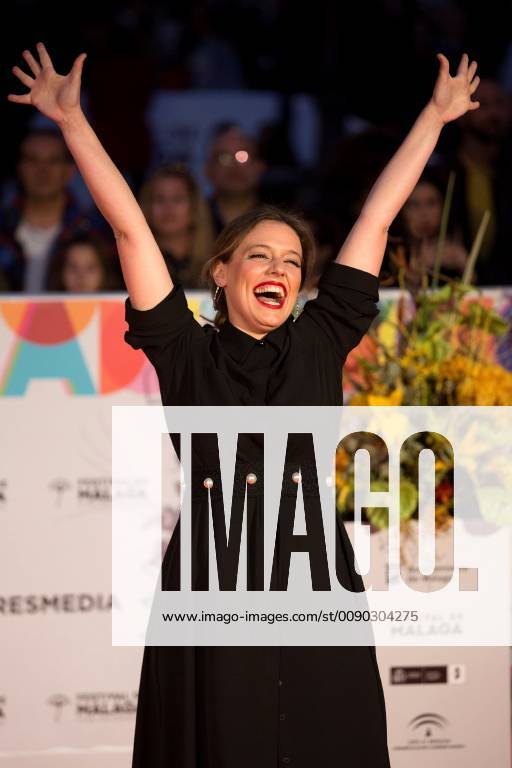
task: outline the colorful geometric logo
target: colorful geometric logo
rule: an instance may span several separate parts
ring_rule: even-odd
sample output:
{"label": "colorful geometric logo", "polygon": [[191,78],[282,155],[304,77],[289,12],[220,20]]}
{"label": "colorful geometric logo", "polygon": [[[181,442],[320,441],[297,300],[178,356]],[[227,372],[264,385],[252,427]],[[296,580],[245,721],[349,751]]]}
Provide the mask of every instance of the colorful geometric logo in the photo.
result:
{"label": "colorful geometric logo", "polygon": [[[142,351],[131,348],[123,339],[127,327],[124,319],[125,307],[124,299],[117,300],[107,299],[49,301],[48,300],[0,301],[0,396],[24,396],[31,381],[39,379],[56,379],[61,381],[65,392],[71,395],[107,395],[124,389],[147,394],[158,394],[158,382],[153,370]],[[209,317],[211,300],[208,294],[188,301],[197,318],[201,307]]]}

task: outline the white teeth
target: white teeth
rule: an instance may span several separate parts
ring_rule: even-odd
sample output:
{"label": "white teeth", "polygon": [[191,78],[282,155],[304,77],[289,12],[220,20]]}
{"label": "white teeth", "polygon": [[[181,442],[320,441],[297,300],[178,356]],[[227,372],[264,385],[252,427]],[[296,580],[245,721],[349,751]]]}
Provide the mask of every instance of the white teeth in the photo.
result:
{"label": "white teeth", "polygon": [[279,296],[280,298],[284,298],[284,293],[283,289],[279,286],[273,285],[261,285],[256,288],[255,291],[256,294],[272,292]]}

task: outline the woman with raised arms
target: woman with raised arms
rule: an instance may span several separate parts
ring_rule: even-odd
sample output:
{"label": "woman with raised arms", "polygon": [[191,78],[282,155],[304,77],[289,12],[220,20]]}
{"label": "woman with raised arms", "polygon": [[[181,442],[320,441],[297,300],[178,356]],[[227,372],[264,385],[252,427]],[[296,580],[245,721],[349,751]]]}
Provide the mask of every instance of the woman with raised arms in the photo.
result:
{"label": "woman with raised arms", "polygon": [[[201,326],[188,309],[182,287],[172,281],[158,245],[131,190],[103,148],[80,108],[80,83],[85,54],[78,55],[68,75],[57,74],[44,44],[37,44],[37,56],[24,50],[25,67],[12,70],[28,91],[22,95],[8,95],[11,102],[34,106],[58,125],[96,204],[113,229],[129,297],[126,301],[127,343],[144,350],[158,373],[163,404],[201,405],[338,405],[342,403],[341,370],[348,352],[359,342],[377,313],[378,277],[390,225],[416,185],[445,124],[480,106],[470,98],[478,86],[477,65],[464,54],[453,77],[446,56],[438,54],[440,67],[433,93],[399,148],[376,181],[336,260],[327,266],[320,281],[318,294],[294,322],[292,311],[311,264],[315,247],[309,229],[301,217],[272,208],[260,208],[231,222],[219,236],[205,270],[217,310],[216,325]],[[255,768],[332,766],[389,768],[384,697],[373,646],[277,647],[151,647],[144,650],[133,756],[133,768]],[[248,527],[262,525],[262,468],[252,464],[249,450],[246,467]],[[347,576],[357,590],[362,586],[342,522],[337,529],[346,559]],[[168,586],[176,578],[175,536],[164,557],[163,580]],[[215,478],[199,478],[192,494],[200,505],[209,502],[202,494],[215,493]]]}

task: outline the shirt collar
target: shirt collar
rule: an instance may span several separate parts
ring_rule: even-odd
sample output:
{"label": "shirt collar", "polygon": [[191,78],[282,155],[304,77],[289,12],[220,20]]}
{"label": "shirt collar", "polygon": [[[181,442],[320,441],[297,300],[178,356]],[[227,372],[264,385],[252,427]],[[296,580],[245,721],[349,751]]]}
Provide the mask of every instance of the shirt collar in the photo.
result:
{"label": "shirt collar", "polygon": [[222,346],[238,363],[243,364],[247,359],[250,353],[258,346],[262,346],[259,342],[263,341],[268,345],[272,346],[277,352],[281,352],[288,334],[288,328],[295,318],[291,314],[286,321],[279,326],[268,333],[259,340],[234,326],[228,319],[224,321],[219,330],[219,340]]}

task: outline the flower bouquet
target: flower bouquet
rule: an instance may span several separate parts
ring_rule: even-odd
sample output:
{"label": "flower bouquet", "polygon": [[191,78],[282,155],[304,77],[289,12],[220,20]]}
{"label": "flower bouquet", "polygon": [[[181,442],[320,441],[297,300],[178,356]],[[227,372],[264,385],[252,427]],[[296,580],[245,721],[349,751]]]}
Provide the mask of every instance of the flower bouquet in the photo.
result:
{"label": "flower bouquet", "polygon": [[[470,253],[463,277],[458,280],[446,279],[440,287],[440,264],[453,183],[451,177],[446,198],[436,261],[431,275],[424,274],[419,287],[411,288],[405,286],[403,264],[398,274],[401,290],[391,342],[377,328],[371,329],[365,340],[364,355],[356,356],[357,370],[348,374],[354,393],[347,404],[362,406],[399,405],[469,405],[488,406],[512,404],[512,374],[495,361],[496,340],[508,331],[508,323],[493,308],[492,301],[471,284],[476,259],[489,217],[486,211]],[[366,448],[372,456],[370,481],[372,491],[388,491],[388,468],[386,456],[380,462],[378,440],[373,444],[370,436],[361,434],[357,445],[351,445],[349,451],[339,447],[336,459],[336,477],[337,511],[347,520],[354,520],[353,501],[354,471],[352,458],[357,448]],[[439,445],[428,444],[436,437],[429,436],[421,447],[435,449],[436,461],[435,484],[435,511],[436,533],[448,529],[453,517],[453,458]],[[411,453],[410,462],[405,455],[402,464],[400,495],[400,517],[402,524],[418,520],[418,499],[416,469],[418,447],[411,442],[409,446]],[[370,524],[372,530],[386,529],[389,524],[387,511],[382,508],[362,508],[362,521]]]}

